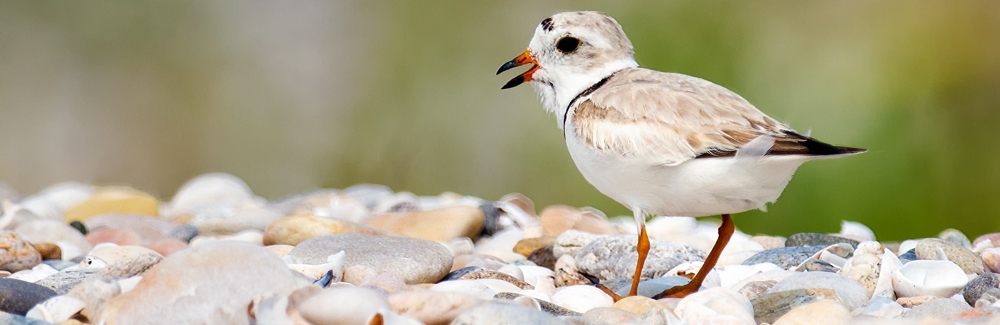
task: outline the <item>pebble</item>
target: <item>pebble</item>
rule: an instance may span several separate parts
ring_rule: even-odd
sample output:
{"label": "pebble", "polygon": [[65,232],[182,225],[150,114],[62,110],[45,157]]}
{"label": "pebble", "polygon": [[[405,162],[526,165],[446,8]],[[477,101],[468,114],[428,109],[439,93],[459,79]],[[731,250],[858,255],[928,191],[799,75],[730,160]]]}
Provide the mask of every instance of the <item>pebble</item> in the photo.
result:
{"label": "pebble", "polygon": [[[0,324],[21,325],[52,325],[52,323],[37,319],[29,318],[21,315],[15,314],[7,313],[0,311]],[[70,325],[75,325],[75,323],[67,323]]]}
{"label": "pebble", "polygon": [[590,310],[583,314],[582,318],[599,322],[602,324],[639,324],[640,320],[640,316],[631,312],[616,308],[610,307],[598,307]]}
{"label": "pebble", "polygon": [[816,302],[822,300],[828,300],[839,301],[836,292],[831,289],[823,288],[810,288],[808,289],[796,289],[763,294],[756,298],[751,300],[754,312],[754,318],[757,322],[764,323],[772,323],[790,311],[800,306]]}
{"label": "pebble", "polygon": [[188,244],[184,241],[177,239],[170,238],[166,238],[149,243],[147,247],[163,256],[168,256],[176,252],[188,247]]}
{"label": "pebble", "polygon": [[844,276],[838,274],[823,272],[809,272],[805,273],[799,273],[788,277],[772,286],[770,293],[798,289],[823,288],[835,291],[841,303],[850,311],[852,311],[862,306],[868,301],[868,296],[864,288],[858,283]]}
{"label": "pebble", "polygon": [[918,259],[915,253],[915,249],[911,249],[898,256],[901,262],[905,264],[906,263],[910,261],[913,261]]}
{"label": "pebble", "polygon": [[582,314],[551,302],[525,296],[517,293],[509,292],[499,292],[492,298],[506,300],[515,300],[523,297],[526,298],[534,299],[538,305],[540,310],[555,316],[581,316]]}
{"label": "pebble", "polygon": [[641,315],[649,311],[658,309],[669,310],[670,307],[661,302],[647,297],[639,296],[633,296],[629,297],[626,297],[614,303],[612,307],[632,313],[636,315]]}
{"label": "pebble", "polygon": [[772,324],[777,325],[824,325],[828,324],[833,325],[847,324],[851,322],[851,315],[849,310],[839,303],[828,300],[823,300],[813,303],[804,305],[790,311]]}
{"label": "pebble", "polygon": [[24,315],[35,305],[52,297],[57,295],[57,293],[46,287],[36,284],[19,280],[6,278],[0,278],[0,311],[20,315]]}
{"label": "pebble", "polygon": [[92,245],[97,245],[103,243],[113,243],[119,245],[141,245],[142,241],[141,237],[133,231],[123,229],[109,228],[101,228],[103,229],[92,230],[85,236],[88,242]]}
{"label": "pebble", "polygon": [[744,296],[731,289],[718,287],[704,290],[694,293],[680,300],[673,312],[689,323],[694,324],[729,323],[734,324],[755,324],[753,304]]}
{"label": "pebble", "polygon": [[520,305],[505,303],[494,303],[484,304],[466,311],[455,318],[451,325],[517,325],[526,324],[549,325],[560,325],[565,324],[560,319],[542,311],[525,307]]}
{"label": "pebble", "polygon": [[107,187],[96,190],[90,198],[75,206],[66,210],[64,220],[65,222],[78,221],[85,221],[90,218],[95,216],[111,214],[124,214],[154,216],[159,216],[159,203],[156,198],[146,193],[131,188],[121,187]]}
{"label": "pebble", "polygon": [[748,240],[755,242],[759,244],[766,250],[785,247],[786,238],[779,237],[773,236],[753,236]]}
{"label": "pebble", "polygon": [[187,222],[198,229],[199,234],[203,235],[216,236],[229,235],[250,230],[259,231],[263,230],[273,222],[283,217],[283,215],[277,211],[266,207],[260,206],[256,203],[252,203],[236,207],[218,207],[218,209],[207,209],[197,214],[191,215],[191,220]]}
{"label": "pebble", "polygon": [[861,314],[866,315],[889,319],[894,318],[902,314],[906,310],[901,305],[894,300],[882,296],[878,296],[870,300],[861,312]]}
{"label": "pebble", "polygon": [[254,200],[254,196],[248,185],[241,179],[233,175],[222,173],[208,173],[192,178],[180,187],[170,203],[170,215],[182,213],[195,214],[221,206],[228,207],[235,207]]}
{"label": "pebble", "polygon": [[991,272],[996,273],[1000,272],[1000,248],[989,248],[982,251],[981,255],[983,259],[985,265]]}
{"label": "pebble", "polygon": [[85,305],[81,313],[86,317],[90,319],[95,319],[99,317],[104,309],[108,301],[122,293],[123,289],[121,283],[109,277],[101,276],[94,276],[86,279],[80,283],[67,293],[63,293],[84,302]]}
{"label": "pebble", "polygon": [[554,275],[554,282],[557,287],[577,285],[589,285],[593,284],[588,278],[579,272],[575,258],[570,255],[564,255],[557,260],[555,264]]}
{"label": "pebble", "polygon": [[427,324],[448,324],[461,313],[485,302],[474,296],[458,293],[427,290],[414,290],[394,293],[388,296],[388,301],[393,311],[401,315],[413,318]]}
{"label": "pebble", "polygon": [[[645,297],[651,297],[673,287],[687,284],[691,280],[685,277],[675,276],[664,276],[661,277],[640,281],[637,291],[637,295]],[[613,282],[609,281],[606,286],[617,294],[623,296],[628,294],[631,288],[631,279],[621,279],[624,281],[618,282]],[[616,283],[620,283],[621,285],[616,285]]]}
{"label": "pebble", "polygon": [[467,273],[459,277],[458,280],[494,279],[504,281],[505,281],[514,285],[521,289],[530,290],[535,288],[533,286],[510,275],[498,271],[476,270]]}
{"label": "pebble", "polygon": [[938,238],[955,244],[961,247],[968,249],[972,249],[972,244],[966,235],[957,229],[950,228],[944,230],[938,234]]}
{"label": "pebble", "polygon": [[141,215],[101,215],[89,219],[84,222],[85,227],[91,231],[98,231],[104,229],[118,229],[125,230],[138,236],[143,243],[167,237],[172,232],[180,226],[159,218]]}
{"label": "pebble", "polygon": [[0,231],[0,270],[15,272],[23,270],[28,270],[42,262],[42,256],[31,244],[20,237],[17,233],[9,231]]}
{"label": "pebble", "polygon": [[[81,254],[88,252],[93,247],[80,232],[72,227],[59,221],[49,220],[35,220],[20,225],[13,230],[25,240],[34,243],[54,243],[60,246],[64,260],[78,256],[71,253],[75,252]],[[73,249],[66,249],[67,245],[73,246]]]}
{"label": "pebble", "polygon": [[982,297],[983,293],[991,289],[1000,287],[1000,280],[995,273],[988,272],[984,272],[968,283],[963,290],[963,297],[970,306],[975,306],[977,301]]}
{"label": "pebble", "polygon": [[517,242],[513,248],[513,251],[526,257],[528,257],[535,251],[546,246],[552,246],[555,242],[555,237],[536,237],[534,238],[528,238],[522,239]]}
{"label": "pebble", "polygon": [[928,295],[923,296],[903,297],[897,299],[896,302],[903,307],[908,308],[914,307],[934,299],[938,299],[939,297],[932,296]]}
{"label": "pebble", "polygon": [[344,234],[356,234],[387,235],[388,231],[369,227],[347,221],[313,216],[289,216],[277,220],[268,225],[264,232],[264,236],[263,241],[264,245],[284,244],[294,246],[308,239],[327,235]]}
{"label": "pebble", "polygon": [[317,264],[325,263],[328,256],[341,251],[346,252],[345,267],[359,265],[366,266],[380,273],[390,273],[398,275],[404,279],[407,284],[432,283],[442,279],[452,268],[452,255],[443,245],[430,241],[413,238],[350,234],[344,235],[329,235],[312,238],[297,245],[288,255],[300,263]]}
{"label": "pebble", "polygon": [[51,243],[37,243],[32,245],[39,253],[41,256],[43,261],[46,260],[61,260],[62,254],[60,247],[58,245]]}
{"label": "pebble", "polygon": [[184,324],[196,323],[236,324],[248,322],[247,308],[253,298],[266,293],[288,294],[297,288],[309,283],[298,278],[286,267],[284,262],[265,248],[247,243],[235,241],[214,241],[195,246],[173,254],[144,273],[142,279],[134,289],[117,296],[110,300],[99,317],[93,320],[121,324],[137,324],[153,319],[163,323]]}
{"label": "pebble", "polygon": [[542,235],[549,237],[556,237],[566,231],[571,229],[594,234],[609,235],[615,235],[619,233],[616,230],[604,216],[594,212],[593,210],[579,209],[562,205],[555,205],[545,208],[539,215],[542,228]]}
{"label": "pebble", "polygon": [[994,233],[990,233],[984,234],[976,238],[972,243],[972,247],[979,247],[982,245],[986,245],[986,247],[1000,247],[1000,232],[996,232]]}
{"label": "pebble", "polygon": [[467,266],[450,272],[443,278],[439,282],[458,280],[462,277],[472,272],[483,270],[483,268],[479,266]]}
{"label": "pebble", "polygon": [[[626,234],[599,238],[583,247],[576,253],[575,258],[579,270],[603,280],[618,278],[629,278],[633,276],[638,255],[635,249],[637,239],[636,235]],[[670,270],[684,262],[703,261],[707,254],[700,249],[684,243],[664,242],[651,239],[651,246],[642,271],[642,277],[648,279],[660,277]]]}
{"label": "pebble", "polygon": [[26,315],[27,317],[42,320],[53,323],[60,323],[66,321],[83,309],[87,304],[75,298],[68,296],[56,296],[34,306]]}
{"label": "pebble", "polygon": [[903,318],[925,319],[929,317],[935,317],[943,319],[947,319],[956,314],[971,309],[971,307],[960,300],[947,298],[938,298],[926,302],[912,308],[902,313]]}
{"label": "pebble", "polygon": [[375,290],[346,286],[338,286],[325,289],[301,303],[298,307],[298,312],[302,318],[312,324],[322,325],[329,324],[380,324],[372,319],[380,319],[385,323],[390,324],[399,323],[387,320],[387,318],[398,318],[393,311],[387,298]]}
{"label": "pebble", "polygon": [[565,255],[575,256],[583,247],[603,236],[575,230],[568,230],[556,237],[555,243],[553,245],[553,256],[557,259]]}
{"label": "pebble", "polygon": [[740,293],[752,301],[766,294],[778,281],[772,280],[766,280],[764,281],[752,281],[741,287],[738,291]]}
{"label": "pebble", "polygon": [[816,253],[826,247],[824,246],[794,246],[792,247],[786,247],[769,249],[756,254],[744,261],[742,265],[755,265],[765,263],[772,263],[784,269],[791,269],[796,267]]}
{"label": "pebble", "polygon": [[553,245],[547,245],[535,250],[527,256],[528,260],[534,263],[539,266],[545,267],[554,270],[557,259],[553,252]]}
{"label": "pebble", "polygon": [[100,269],[94,268],[89,269],[82,269],[64,270],[40,280],[35,283],[51,289],[60,294],[65,294],[89,277],[97,273]]}
{"label": "pebble", "polygon": [[928,238],[918,242],[915,250],[915,254],[918,259],[925,260],[938,260],[938,249],[944,252],[948,260],[961,267],[964,272],[968,274],[979,274],[984,272],[985,268],[982,259],[975,253],[959,245],[944,240],[933,238]]}
{"label": "pebble", "polygon": [[840,243],[846,243],[856,248],[860,242],[857,240],[831,235],[816,233],[797,233],[788,237],[785,243],[785,247],[800,246],[824,246],[824,247]]}
{"label": "pebble", "polygon": [[485,216],[479,208],[470,206],[452,206],[433,210],[404,213],[387,213],[374,216],[367,222],[368,226],[384,229],[406,236],[438,242],[447,242],[453,239],[465,237],[475,240],[483,228]]}
{"label": "pebble", "polygon": [[454,258],[452,266],[452,270],[455,270],[469,266],[477,266],[487,270],[495,271],[509,264],[493,256],[478,254],[464,254],[466,255],[461,255]]}
{"label": "pebble", "polygon": [[611,307],[614,303],[613,299],[602,291],[593,286],[587,285],[574,285],[560,288],[551,298],[551,302],[558,305],[577,312],[582,313],[593,308],[602,307]]}

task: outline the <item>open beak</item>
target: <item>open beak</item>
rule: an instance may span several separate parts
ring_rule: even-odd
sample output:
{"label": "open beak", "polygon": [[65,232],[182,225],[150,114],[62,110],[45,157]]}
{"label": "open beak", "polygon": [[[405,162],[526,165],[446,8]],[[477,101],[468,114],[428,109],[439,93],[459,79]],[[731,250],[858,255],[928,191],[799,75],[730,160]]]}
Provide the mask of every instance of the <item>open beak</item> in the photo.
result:
{"label": "open beak", "polygon": [[536,60],[532,56],[530,50],[527,50],[515,58],[505,63],[498,69],[497,74],[498,75],[503,72],[518,66],[529,64],[535,64],[532,67],[523,73],[513,78],[501,87],[501,89],[506,89],[514,87],[530,80],[531,82],[533,73],[538,70],[539,67]]}

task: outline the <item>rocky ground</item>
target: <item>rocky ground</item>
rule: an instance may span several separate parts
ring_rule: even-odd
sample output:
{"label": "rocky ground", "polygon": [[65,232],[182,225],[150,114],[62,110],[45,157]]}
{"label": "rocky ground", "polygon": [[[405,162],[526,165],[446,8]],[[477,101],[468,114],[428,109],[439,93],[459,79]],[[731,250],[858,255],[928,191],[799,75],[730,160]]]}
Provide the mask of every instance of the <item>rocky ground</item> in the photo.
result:
{"label": "rocky ground", "polygon": [[865,225],[846,222],[839,234],[800,233],[788,237],[752,236],[737,232],[701,291],[682,299],[646,299],[673,285],[687,283],[715,241],[717,225],[688,218],[657,218],[647,226],[653,245],[638,295],[615,302],[592,285],[595,280],[621,293],[627,292],[635,259],[635,227],[629,217],[612,221],[596,210],[553,205],[537,211],[529,199],[513,193],[496,202],[448,193],[433,197],[420,197],[374,185],[361,185],[342,190],[319,190],[272,202],[254,195],[244,182],[228,174],[208,174],[187,182],[168,203],[134,189],[63,183],[24,198],[8,188],[0,188],[3,211],[0,228],[0,324],[669,324],[1000,324],[1000,282],[995,274],[1000,266],[1000,232],[970,240],[958,231],[948,229],[935,238],[880,243]]}

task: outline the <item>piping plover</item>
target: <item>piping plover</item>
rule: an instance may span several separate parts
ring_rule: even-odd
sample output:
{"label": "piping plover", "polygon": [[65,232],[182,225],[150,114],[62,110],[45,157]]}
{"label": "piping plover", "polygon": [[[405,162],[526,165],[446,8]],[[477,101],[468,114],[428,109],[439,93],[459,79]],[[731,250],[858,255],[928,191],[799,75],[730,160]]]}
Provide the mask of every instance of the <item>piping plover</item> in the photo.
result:
{"label": "piping plover", "polygon": [[706,80],[681,74],[660,72],[639,67],[634,58],[633,46],[618,23],[606,14],[585,11],[560,13],[545,19],[538,25],[526,51],[500,67],[497,74],[521,65],[534,64],[531,68],[507,82],[502,88],[507,89],[529,81],[546,110],[556,115],[558,127],[563,130],[569,152],[584,177],[600,191],[633,211],[639,237],[637,251],[639,256],[629,295],[635,295],[649,247],[645,226],[646,216],[723,216],[718,239],[698,273],[687,285],[669,289],[655,297],[683,297],[698,290],[708,272],[713,268],[734,230],[730,214],[761,208],[778,198],[797,168],[806,161],[862,153],[865,149],[834,146],[813,139],[764,114],[736,93]]}

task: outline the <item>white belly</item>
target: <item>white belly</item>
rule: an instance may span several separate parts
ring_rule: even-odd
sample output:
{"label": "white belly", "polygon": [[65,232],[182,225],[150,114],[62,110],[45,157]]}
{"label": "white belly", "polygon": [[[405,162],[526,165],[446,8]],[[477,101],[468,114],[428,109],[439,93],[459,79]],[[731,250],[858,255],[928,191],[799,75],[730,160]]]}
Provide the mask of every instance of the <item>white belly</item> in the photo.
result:
{"label": "white belly", "polygon": [[575,137],[571,126],[567,125],[566,135],[568,149],[578,168],[586,179],[601,192],[634,211],[638,208],[642,213],[666,216],[709,216],[730,213],[737,213],[753,209],[765,209],[767,203],[773,202],[778,198],[797,168],[810,158],[805,156],[771,156],[748,158],[711,158],[693,159],[676,166],[662,166],[638,159],[605,154],[596,151]]}

